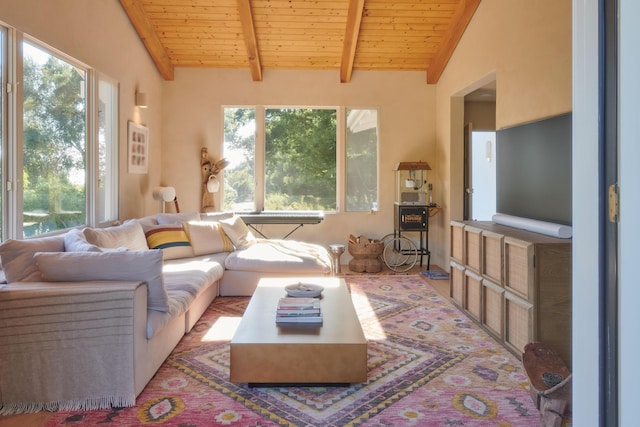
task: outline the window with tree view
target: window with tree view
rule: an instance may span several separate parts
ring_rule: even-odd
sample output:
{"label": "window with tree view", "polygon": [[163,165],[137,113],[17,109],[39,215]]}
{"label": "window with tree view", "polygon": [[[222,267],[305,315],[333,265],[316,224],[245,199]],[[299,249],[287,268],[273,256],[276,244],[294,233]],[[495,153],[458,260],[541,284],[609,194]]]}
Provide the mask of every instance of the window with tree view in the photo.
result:
{"label": "window with tree view", "polygon": [[[338,201],[345,195],[347,211],[370,210],[377,201],[377,110],[333,108],[257,108],[224,108],[224,156],[232,163],[225,170],[224,209],[238,211],[291,211],[309,210],[338,211]],[[338,188],[338,147],[346,141],[347,175],[343,181],[347,183],[347,188],[342,191]],[[338,124],[341,120],[347,123],[346,135],[338,135]],[[352,172],[350,168],[360,169]]]}
{"label": "window with tree view", "polygon": [[86,71],[35,46],[25,42],[23,46],[24,89],[23,102],[23,200],[24,207],[23,232],[25,237],[86,224],[86,194],[85,190],[86,164]]}

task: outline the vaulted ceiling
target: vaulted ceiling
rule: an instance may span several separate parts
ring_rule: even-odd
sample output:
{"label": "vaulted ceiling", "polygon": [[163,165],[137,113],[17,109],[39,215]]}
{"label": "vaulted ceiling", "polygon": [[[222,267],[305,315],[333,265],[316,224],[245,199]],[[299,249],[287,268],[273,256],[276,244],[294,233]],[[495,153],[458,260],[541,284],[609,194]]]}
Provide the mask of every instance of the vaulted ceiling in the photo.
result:
{"label": "vaulted ceiling", "polygon": [[173,80],[176,67],[235,68],[248,68],[254,81],[262,81],[263,69],[307,69],[339,71],[340,81],[347,84],[355,71],[366,70],[425,71],[427,83],[436,83],[481,0],[119,0],[164,79]]}

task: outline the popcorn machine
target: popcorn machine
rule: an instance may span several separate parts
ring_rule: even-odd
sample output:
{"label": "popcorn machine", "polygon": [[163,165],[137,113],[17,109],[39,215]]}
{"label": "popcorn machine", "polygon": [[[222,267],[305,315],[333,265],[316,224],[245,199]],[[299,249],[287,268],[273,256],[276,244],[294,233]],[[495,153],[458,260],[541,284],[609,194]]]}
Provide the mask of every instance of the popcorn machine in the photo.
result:
{"label": "popcorn machine", "polygon": [[399,204],[414,205],[433,205],[432,194],[432,186],[427,179],[427,171],[432,170],[427,162],[417,161],[419,162],[401,162],[396,165],[395,170],[395,202]]}
{"label": "popcorn machine", "polygon": [[394,237],[402,237],[402,233],[419,233],[418,252],[420,259],[420,267],[423,263],[423,256],[427,255],[427,271],[430,267],[430,253],[428,243],[428,232],[430,209],[437,209],[432,197],[432,185],[428,182],[427,173],[431,168],[427,162],[417,161],[419,162],[400,162],[395,166],[396,193],[394,211]]}

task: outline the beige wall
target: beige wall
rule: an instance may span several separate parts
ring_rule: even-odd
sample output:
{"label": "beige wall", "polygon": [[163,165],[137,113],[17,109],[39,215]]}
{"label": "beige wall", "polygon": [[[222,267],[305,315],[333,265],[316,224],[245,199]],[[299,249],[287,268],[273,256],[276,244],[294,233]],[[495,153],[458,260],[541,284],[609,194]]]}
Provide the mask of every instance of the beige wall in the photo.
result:
{"label": "beige wall", "polygon": [[[120,217],[124,219],[139,216],[147,212],[158,209],[158,204],[152,200],[150,189],[159,184],[161,173],[160,165],[162,135],[160,124],[162,80],[119,2],[115,0],[90,1],[82,0],[46,1],[39,0],[0,0],[0,21],[5,23],[94,68],[119,82],[120,103],[119,110]],[[127,124],[129,120],[148,125],[150,129],[150,146],[151,166],[148,175],[128,175],[126,166]],[[151,107],[143,110],[135,107],[134,96],[136,88],[146,93]]]}
{"label": "beige wall", "polygon": [[[214,161],[222,157],[222,106],[249,106],[256,105],[279,106],[327,106],[372,107],[379,109],[380,175],[380,213],[344,213],[328,214],[322,224],[305,226],[296,232],[293,237],[312,240],[323,244],[346,243],[349,234],[380,238],[393,230],[394,176],[392,170],[398,161],[423,160],[431,162],[435,145],[435,86],[427,85],[425,73],[419,72],[396,73],[390,72],[355,72],[350,84],[340,84],[338,71],[276,71],[265,69],[263,82],[252,82],[249,69],[234,70],[177,69],[175,81],[164,83],[163,126],[163,183],[176,187],[182,211],[199,210],[201,197],[199,160],[201,146],[206,146]],[[272,227],[277,238],[285,233]],[[435,193],[436,200],[442,195]],[[219,197],[215,203],[220,206]]]}
{"label": "beige wall", "polygon": [[466,101],[464,104],[464,124],[471,123],[473,131],[495,131],[496,129],[495,125],[496,121],[496,106],[495,102],[470,102]]}
{"label": "beige wall", "polygon": [[482,0],[437,86],[437,144],[435,156],[437,173],[436,184],[440,193],[445,195],[443,215],[432,221],[432,244],[435,262],[440,265],[448,265],[449,243],[448,225],[451,219],[462,219],[463,165],[462,148],[464,116],[463,96],[493,80],[497,82],[496,129],[502,128],[571,111],[572,107],[572,85],[571,0]]}

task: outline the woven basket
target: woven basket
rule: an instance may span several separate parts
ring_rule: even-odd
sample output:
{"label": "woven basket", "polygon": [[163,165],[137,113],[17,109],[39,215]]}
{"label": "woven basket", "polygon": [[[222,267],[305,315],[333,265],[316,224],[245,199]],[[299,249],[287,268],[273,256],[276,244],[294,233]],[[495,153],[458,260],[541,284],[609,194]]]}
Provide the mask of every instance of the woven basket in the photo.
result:
{"label": "woven basket", "polygon": [[379,257],[383,254],[384,244],[381,240],[375,240],[368,243],[357,243],[349,242],[348,250],[352,257],[356,259],[374,259]]}

